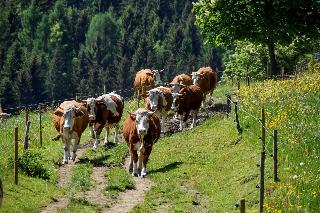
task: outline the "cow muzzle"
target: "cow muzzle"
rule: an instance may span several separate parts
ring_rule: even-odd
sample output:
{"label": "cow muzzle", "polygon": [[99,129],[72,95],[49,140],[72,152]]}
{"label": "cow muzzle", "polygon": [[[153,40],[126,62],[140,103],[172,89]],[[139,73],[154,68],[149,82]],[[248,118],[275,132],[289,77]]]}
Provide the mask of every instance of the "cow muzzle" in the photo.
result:
{"label": "cow muzzle", "polygon": [[89,120],[91,121],[95,120],[95,116],[93,115],[89,115]]}
{"label": "cow muzzle", "polygon": [[150,107],[152,111],[156,111],[157,110],[157,106],[154,105]]}
{"label": "cow muzzle", "polygon": [[146,134],[147,133],[146,129],[140,129],[142,130],[138,130],[138,132],[141,138],[143,138]]}

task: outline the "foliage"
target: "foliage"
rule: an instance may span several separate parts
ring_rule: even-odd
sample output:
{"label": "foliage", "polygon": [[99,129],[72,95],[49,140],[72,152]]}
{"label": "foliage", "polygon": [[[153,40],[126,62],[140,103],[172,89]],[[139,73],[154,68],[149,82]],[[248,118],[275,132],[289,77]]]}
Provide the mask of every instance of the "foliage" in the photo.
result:
{"label": "foliage", "polygon": [[151,0],[147,2],[127,0],[115,1],[73,1],[59,0],[50,2],[34,0],[30,1],[20,0],[11,0],[0,3],[0,30],[1,34],[0,45],[0,101],[4,110],[21,105],[47,101],[69,99],[78,95],[87,96],[101,94],[105,85],[108,91],[132,88],[133,80],[137,71],[143,68],[165,69],[162,77],[164,81],[169,81],[178,73],[195,71],[199,67],[216,63],[221,67],[221,51],[214,51],[215,47],[205,47],[202,43],[202,39],[197,28],[194,24],[194,16],[191,12],[192,1],[186,0],[172,2],[168,0],[161,1]]}
{"label": "foliage", "polygon": [[21,170],[25,172],[28,176],[41,178],[45,180],[50,180],[54,182],[57,180],[57,175],[55,170],[54,167],[52,169],[52,164],[50,168],[50,163],[45,161],[45,157],[43,155],[42,151],[38,149],[28,149],[30,150],[26,150],[20,158],[19,161],[19,166]]}
{"label": "foliage", "polygon": [[255,43],[267,45],[268,49],[272,74],[277,74],[275,51],[275,44],[285,45],[290,43],[297,37],[306,36],[309,38],[316,38],[318,35],[320,12],[320,3],[316,1],[309,1],[305,2],[297,1],[248,1],[244,0],[238,1],[230,0],[226,1],[218,0],[201,0],[194,4],[194,10],[196,17],[196,23],[206,38],[206,41],[221,45],[230,44],[235,41],[242,41],[246,40]]}
{"label": "foliage", "polygon": [[[292,212],[305,211],[310,212],[314,212],[318,210],[320,206],[319,200],[320,194],[319,188],[320,182],[318,171],[319,151],[320,149],[318,141],[320,140],[319,129],[319,122],[320,86],[319,82],[320,78],[320,74],[319,69],[307,72],[298,78],[281,81],[270,80],[250,87],[243,87],[239,93],[241,100],[241,107],[254,116],[259,117],[259,113],[260,107],[265,107],[267,120],[266,125],[270,133],[273,129],[278,129],[280,137],[279,141],[280,182],[267,184],[270,187],[268,191],[266,206],[267,212],[283,211]],[[252,117],[242,113],[242,118],[244,125],[254,129],[252,125]],[[267,149],[271,149],[272,144],[268,142]]]}
{"label": "foliage", "polygon": [[127,189],[133,189],[134,187],[134,182],[130,174],[125,170],[121,168],[112,168],[107,172],[106,177],[107,175],[107,184],[105,188],[106,192],[105,193],[110,196],[115,196],[120,192],[122,192],[126,190]]}
{"label": "foliage", "polygon": [[224,77],[241,78],[245,77],[249,77],[259,79],[265,77],[267,64],[267,53],[266,49],[261,45],[255,45],[249,42],[236,42],[235,49],[234,53],[227,55],[227,57],[224,61],[225,69],[224,73]]}
{"label": "foliage", "polygon": [[95,213],[100,211],[100,208],[97,206],[93,204],[89,203],[89,202],[82,198],[71,198],[69,203],[67,207],[63,208],[58,210],[58,213]]}

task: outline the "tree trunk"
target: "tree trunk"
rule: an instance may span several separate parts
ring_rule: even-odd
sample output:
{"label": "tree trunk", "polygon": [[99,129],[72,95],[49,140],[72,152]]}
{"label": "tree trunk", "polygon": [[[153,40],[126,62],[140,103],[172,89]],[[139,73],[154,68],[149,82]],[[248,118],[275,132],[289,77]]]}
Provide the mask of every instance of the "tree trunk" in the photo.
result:
{"label": "tree trunk", "polygon": [[274,76],[278,74],[277,63],[276,64],[275,49],[274,42],[269,42],[268,45],[268,49],[270,61],[270,69],[271,73],[270,71],[271,76]]}

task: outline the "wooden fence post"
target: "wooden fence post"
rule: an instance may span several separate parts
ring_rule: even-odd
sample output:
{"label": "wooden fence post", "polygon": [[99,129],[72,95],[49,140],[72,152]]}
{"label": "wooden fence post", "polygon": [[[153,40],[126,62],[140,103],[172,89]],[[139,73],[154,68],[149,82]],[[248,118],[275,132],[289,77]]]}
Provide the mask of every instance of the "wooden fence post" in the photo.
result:
{"label": "wooden fence post", "polygon": [[39,106],[39,133],[40,139],[39,137],[40,143],[41,148],[42,146],[42,113],[41,115],[42,111],[41,113],[42,108],[40,103]]}
{"label": "wooden fence post", "polygon": [[263,212],[264,204],[264,180],[265,164],[265,152],[263,152],[265,151],[261,152],[260,165],[260,200],[259,204],[260,202],[260,207],[259,212],[261,213]]}
{"label": "wooden fence post", "polygon": [[242,131],[239,120],[238,111],[238,102],[234,102],[235,104],[235,119],[237,130],[239,134],[243,132]]}
{"label": "wooden fence post", "polygon": [[238,81],[237,84],[238,90],[240,90],[240,81]]}
{"label": "wooden fence post", "polygon": [[245,200],[243,197],[240,201],[240,213],[245,213]]}
{"label": "wooden fence post", "polygon": [[273,135],[273,163],[274,181],[277,182],[278,180],[278,176],[277,172],[278,168],[278,161],[277,157],[278,147],[277,148],[278,140],[278,131],[276,130],[274,130]]}
{"label": "wooden fence post", "polygon": [[250,87],[250,77],[248,75],[247,80],[247,86]]}
{"label": "wooden fence post", "polygon": [[29,142],[29,137],[28,132],[29,134],[29,129],[31,122],[29,121],[27,121],[26,129],[24,141],[24,150],[27,150],[29,145],[28,140]]}
{"label": "wooden fence post", "polygon": [[14,132],[14,182],[17,186],[18,182],[18,127],[15,127]]}
{"label": "wooden fence post", "polygon": [[104,94],[106,94],[106,86],[104,84],[103,89]]}
{"label": "wooden fence post", "polygon": [[27,107],[25,109],[25,114],[26,112],[25,117],[25,124],[26,126],[29,120],[29,111]]}
{"label": "wooden fence post", "polygon": [[227,95],[226,108],[226,113],[228,119],[230,117],[231,107],[231,96],[229,95]]}
{"label": "wooden fence post", "polygon": [[0,207],[1,207],[4,194],[3,189],[2,181],[0,178]]}
{"label": "wooden fence post", "polygon": [[265,131],[266,133],[265,124],[265,110],[263,107],[261,110],[261,133],[262,131],[261,135],[262,147],[262,151],[265,152]]}

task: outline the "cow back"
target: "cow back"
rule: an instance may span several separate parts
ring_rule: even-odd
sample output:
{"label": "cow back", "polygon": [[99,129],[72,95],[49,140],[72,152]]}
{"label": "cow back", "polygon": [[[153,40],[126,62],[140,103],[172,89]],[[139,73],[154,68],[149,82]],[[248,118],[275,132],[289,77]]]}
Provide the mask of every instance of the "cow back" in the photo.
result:
{"label": "cow back", "polygon": [[205,81],[209,81],[209,85],[208,83],[202,83],[202,85],[200,86],[202,90],[207,91],[213,91],[215,89],[217,82],[217,75],[216,70],[210,67],[201,67],[197,72],[201,74],[204,74],[207,80]]}
{"label": "cow back", "polygon": [[[180,98],[180,102],[178,108],[178,114],[183,115],[184,113],[189,114],[191,110],[199,110],[201,103],[203,100],[203,93],[200,87],[196,85],[191,85],[181,89],[179,92],[179,93],[183,95]],[[186,120],[187,115],[184,120]]]}
{"label": "cow back", "polygon": [[154,80],[152,71],[149,69],[144,69],[137,72],[134,82],[134,89],[137,90],[141,87],[142,91],[142,95],[144,96],[146,95],[146,91],[155,87],[155,82]]}
{"label": "cow back", "polygon": [[192,79],[189,75],[185,74],[181,74],[179,75],[174,77],[174,78],[171,83],[174,84],[178,83],[179,84],[183,84],[187,86],[192,85]]}
{"label": "cow back", "polygon": [[102,101],[97,102],[96,107],[96,120],[92,123],[98,123],[102,125],[109,124],[115,124],[119,122],[123,113],[124,104],[123,103],[120,99],[113,95],[110,95],[110,98],[117,104],[116,109],[119,114],[120,115],[115,115],[107,108],[106,104]]}

